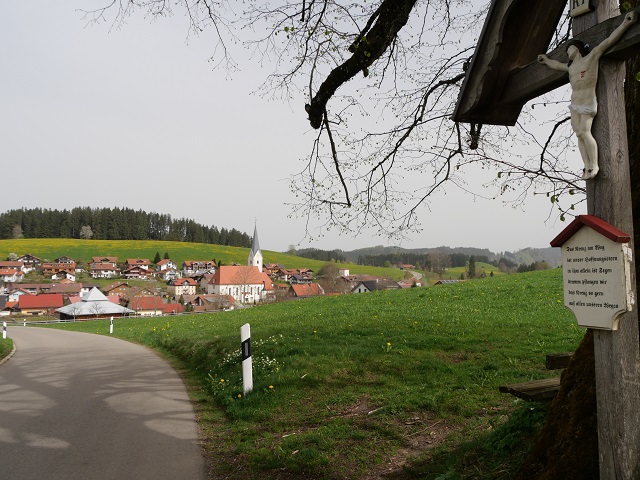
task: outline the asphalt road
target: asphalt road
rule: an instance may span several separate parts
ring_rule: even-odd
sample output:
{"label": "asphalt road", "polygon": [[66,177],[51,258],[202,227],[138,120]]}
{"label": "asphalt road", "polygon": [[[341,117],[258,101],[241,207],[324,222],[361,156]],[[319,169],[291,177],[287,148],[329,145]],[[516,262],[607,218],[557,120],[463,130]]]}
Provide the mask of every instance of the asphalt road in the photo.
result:
{"label": "asphalt road", "polygon": [[204,466],[193,409],[182,382],[173,369],[162,359],[146,348],[110,337],[30,327],[9,327],[7,333],[17,346],[15,355],[0,367],[0,477],[14,480],[45,479],[120,480],[205,479]]}

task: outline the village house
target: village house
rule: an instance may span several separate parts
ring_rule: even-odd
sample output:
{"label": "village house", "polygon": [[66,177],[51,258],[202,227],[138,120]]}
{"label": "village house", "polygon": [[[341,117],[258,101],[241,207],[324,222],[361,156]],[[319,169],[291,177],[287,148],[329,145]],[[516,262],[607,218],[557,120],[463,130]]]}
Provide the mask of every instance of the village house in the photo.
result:
{"label": "village house", "polygon": [[148,270],[150,266],[150,259],[134,258],[132,259],[127,259],[125,265],[125,270],[129,270],[138,267],[145,270]]}
{"label": "village house", "polygon": [[292,285],[300,285],[304,284],[309,285],[313,282],[313,277],[308,274],[298,273],[290,277],[289,282]]}
{"label": "village house", "polygon": [[410,270],[415,269],[415,266],[411,264],[398,264],[397,267],[401,270],[407,271]]}
{"label": "village house", "polygon": [[62,263],[73,264],[75,269],[75,267],[77,263],[75,260],[67,256],[61,256],[63,257],[56,258],[54,261],[54,263]]}
{"label": "village house", "polygon": [[103,293],[108,296],[116,296],[120,298],[124,298],[129,293],[130,287],[128,283],[124,282],[116,282],[102,288]]}
{"label": "village house", "polygon": [[[43,275],[48,278],[51,278],[60,272],[66,271],[71,272],[75,272],[76,267],[76,263],[72,261],[71,262],[67,261],[61,262],[56,261],[56,262],[42,262]],[[68,257],[62,257],[63,259],[68,260]]]}
{"label": "village house", "polygon": [[118,267],[111,262],[99,263],[95,263],[91,262],[89,273],[92,278],[114,278],[119,276],[120,272]]}
{"label": "village house", "polygon": [[0,316],[8,316],[12,314],[16,311],[18,303],[17,301],[6,301],[4,305],[0,311]]}
{"label": "village house", "polygon": [[194,295],[187,295],[183,296],[184,305],[195,312],[215,311],[222,310],[228,310],[233,308],[235,302],[232,296],[227,295],[205,294],[198,294]]}
{"label": "village house", "polygon": [[23,273],[28,273],[29,269],[25,266],[24,262],[20,261],[12,261],[8,260],[6,261],[0,261],[0,269],[7,270],[15,270],[19,271]]}
{"label": "village house", "polygon": [[189,260],[183,262],[182,267],[182,274],[185,276],[193,276],[199,273],[210,273],[216,270],[216,266],[215,262],[211,261],[193,261]]}
{"label": "village house", "polygon": [[95,265],[100,264],[110,264],[112,267],[116,268],[118,265],[118,258],[116,257],[104,256],[93,256],[92,259],[90,266],[91,268],[95,263]]}
{"label": "village house", "polygon": [[12,269],[0,268],[0,282],[9,283],[21,283],[25,273],[20,270]]}
{"label": "village house", "polygon": [[76,274],[75,270],[68,269],[70,270],[61,270],[51,275],[50,279],[55,281],[56,280],[67,280],[71,282],[75,282],[76,280]]}
{"label": "village house", "polygon": [[173,269],[167,269],[155,272],[155,276],[166,282],[180,278],[181,278],[181,274],[178,270],[171,268]]}
{"label": "village house", "polygon": [[136,297],[153,296],[161,296],[163,292],[160,288],[153,287],[137,286],[131,286],[129,290],[126,295],[129,299]]}
{"label": "village house", "polygon": [[215,271],[216,267],[216,263],[212,260],[213,261],[203,260],[185,260],[182,264],[182,275],[191,277],[200,273],[211,273]]}
{"label": "village house", "polygon": [[130,299],[129,306],[137,315],[144,316],[155,316],[162,315],[164,307],[161,296],[137,296]]}
{"label": "village house", "polygon": [[184,308],[182,304],[178,303],[173,303],[169,304],[163,304],[162,314],[165,315],[172,315],[179,314],[184,312]]}
{"label": "village house", "polygon": [[358,282],[355,287],[352,288],[351,293],[362,293],[375,291],[382,290],[391,290],[400,288],[397,283],[384,278],[377,278],[370,280],[363,280]]}
{"label": "village house", "polygon": [[146,279],[153,276],[152,272],[142,266],[135,266],[126,270],[121,273],[121,277],[128,279]]}
{"label": "village house", "polygon": [[61,283],[59,284],[53,285],[49,291],[49,294],[59,294],[63,295],[63,298],[69,299],[73,297],[81,298],[82,294],[82,285],[77,283]]}
{"label": "village house", "polygon": [[420,287],[421,285],[422,284],[415,279],[413,278],[410,279],[407,279],[398,281],[398,286],[402,289],[416,287]]}
{"label": "village house", "polygon": [[197,280],[199,290],[203,292],[207,292],[208,287],[207,286],[213,277],[214,274],[204,274],[193,278]]}
{"label": "village house", "polygon": [[168,293],[178,299],[181,295],[195,295],[196,291],[196,281],[191,278],[182,278],[178,279],[172,280],[168,283],[167,289]]}
{"label": "village house", "polygon": [[25,254],[17,258],[17,261],[23,262],[25,269],[25,273],[28,273],[39,268],[41,265],[41,259],[33,255],[29,254]]}
{"label": "village house", "polygon": [[161,259],[156,265],[156,271],[160,272],[173,269],[173,270],[177,270],[177,263],[170,259]]}
{"label": "village house", "polygon": [[305,284],[292,284],[289,289],[289,296],[299,299],[325,295],[324,289],[317,283],[312,283],[308,284],[304,283]]}
{"label": "village house", "polygon": [[56,309],[63,306],[63,296],[60,294],[43,294],[39,295],[21,295],[18,300],[18,304],[17,308],[20,313],[24,315],[42,316],[43,315],[52,315]]}
{"label": "village house", "polygon": [[13,302],[17,302],[20,296],[23,295],[30,295],[32,294],[28,291],[24,289],[19,288],[10,292],[8,295],[8,301]]}
{"label": "village house", "polygon": [[277,274],[278,271],[284,269],[284,266],[280,264],[274,263],[270,263],[263,266],[263,271],[272,277]]}
{"label": "village house", "polygon": [[[48,283],[23,283],[15,287],[26,291],[31,294],[35,295],[43,293],[47,293],[54,284]],[[14,287],[13,285],[9,285],[9,291],[13,291]]]}

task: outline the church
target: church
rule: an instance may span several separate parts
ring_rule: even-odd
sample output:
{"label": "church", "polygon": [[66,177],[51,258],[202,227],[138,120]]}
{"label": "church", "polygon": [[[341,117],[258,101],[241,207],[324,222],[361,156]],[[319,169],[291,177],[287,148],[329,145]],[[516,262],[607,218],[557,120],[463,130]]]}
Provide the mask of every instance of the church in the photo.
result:
{"label": "church", "polygon": [[246,266],[220,266],[207,285],[207,294],[231,295],[237,302],[244,304],[255,304],[263,302],[272,296],[274,289],[271,279],[263,270],[263,258],[259,243],[256,224],[254,228],[253,239]]}

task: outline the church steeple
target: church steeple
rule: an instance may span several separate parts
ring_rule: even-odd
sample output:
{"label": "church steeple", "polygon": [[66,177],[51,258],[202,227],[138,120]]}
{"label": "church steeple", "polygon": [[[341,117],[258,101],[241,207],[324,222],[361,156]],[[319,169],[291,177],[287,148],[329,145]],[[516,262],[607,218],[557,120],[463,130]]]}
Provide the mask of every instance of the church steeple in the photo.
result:
{"label": "church steeple", "polygon": [[248,265],[253,266],[257,266],[260,272],[262,272],[263,264],[263,257],[260,249],[257,230],[257,222],[254,227],[254,231],[251,250],[248,257]]}

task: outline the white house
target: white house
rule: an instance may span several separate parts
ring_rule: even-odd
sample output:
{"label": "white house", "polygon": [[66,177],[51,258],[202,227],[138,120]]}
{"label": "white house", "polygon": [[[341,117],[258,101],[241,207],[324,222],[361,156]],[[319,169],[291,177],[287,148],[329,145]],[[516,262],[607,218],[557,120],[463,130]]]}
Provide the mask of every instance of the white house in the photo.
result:
{"label": "white house", "polygon": [[21,282],[23,278],[24,273],[20,270],[10,268],[8,269],[0,269],[0,281],[7,283],[12,283]]}
{"label": "white house", "polygon": [[156,265],[156,271],[161,272],[159,271],[170,270],[177,270],[177,263],[170,259],[161,259]]}
{"label": "white house", "polygon": [[177,270],[173,268],[169,269],[164,269],[156,272],[156,276],[160,277],[162,280],[167,281],[173,280],[181,278],[181,273]]}
{"label": "white house", "polygon": [[119,276],[120,273],[118,268],[111,263],[93,263],[90,269],[90,274],[92,278],[113,278]]}

